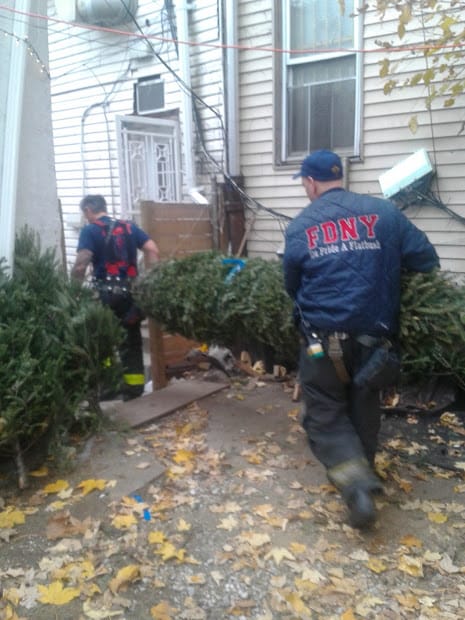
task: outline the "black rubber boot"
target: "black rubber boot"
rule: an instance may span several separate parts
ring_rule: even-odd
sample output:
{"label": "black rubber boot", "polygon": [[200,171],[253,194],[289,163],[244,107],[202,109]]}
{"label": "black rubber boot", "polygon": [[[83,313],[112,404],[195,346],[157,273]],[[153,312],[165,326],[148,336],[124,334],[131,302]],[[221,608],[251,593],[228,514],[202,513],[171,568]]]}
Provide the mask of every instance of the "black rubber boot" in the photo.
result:
{"label": "black rubber boot", "polygon": [[358,486],[350,491],[345,498],[349,510],[350,518],[349,516],[350,523],[354,528],[363,529],[370,527],[376,520],[376,512],[375,505],[370,492]]}
{"label": "black rubber boot", "polygon": [[142,396],[144,392],[144,388],[142,388],[130,386],[131,387],[126,387],[123,389],[122,398],[125,402],[138,398]]}

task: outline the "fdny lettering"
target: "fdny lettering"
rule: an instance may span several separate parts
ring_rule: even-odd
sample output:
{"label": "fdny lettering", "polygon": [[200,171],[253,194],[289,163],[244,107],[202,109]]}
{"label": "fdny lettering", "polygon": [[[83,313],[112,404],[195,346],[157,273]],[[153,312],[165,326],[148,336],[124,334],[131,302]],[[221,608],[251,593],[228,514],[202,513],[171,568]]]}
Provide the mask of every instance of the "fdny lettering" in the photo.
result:
{"label": "fdny lettering", "polygon": [[321,234],[321,241],[326,245],[337,243],[339,241],[345,242],[348,241],[360,241],[364,235],[359,233],[364,232],[367,238],[372,240],[376,238],[375,233],[375,226],[379,218],[378,214],[370,214],[337,219],[335,222],[331,221],[322,222],[321,224],[310,227],[305,231],[307,236],[309,250],[316,249]]}

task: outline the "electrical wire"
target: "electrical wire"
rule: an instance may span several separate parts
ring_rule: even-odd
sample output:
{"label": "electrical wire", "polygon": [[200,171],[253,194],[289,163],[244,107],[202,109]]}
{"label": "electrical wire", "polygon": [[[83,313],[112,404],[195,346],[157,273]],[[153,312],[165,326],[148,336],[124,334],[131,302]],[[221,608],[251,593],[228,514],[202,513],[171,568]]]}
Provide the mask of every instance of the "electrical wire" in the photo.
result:
{"label": "electrical wire", "polygon": [[[170,38],[145,34],[132,14],[124,0],[120,0],[137,28],[140,34],[105,27],[74,23],[31,12],[22,11],[0,4],[0,9],[29,17],[33,17],[51,22],[80,28],[86,30],[102,31],[129,37],[138,37],[146,40],[155,56],[164,67],[171,73],[178,83],[193,99],[207,108],[216,116],[220,123],[221,130],[224,140],[225,132],[223,120],[219,112],[209,105],[191,88],[176,73],[154,48],[151,39],[166,43],[181,44],[197,47],[208,47],[224,49],[229,48],[241,50],[270,52],[274,53],[313,54],[335,52],[370,53],[381,52],[385,54],[410,51],[424,51],[455,49],[465,48],[465,42],[458,42],[450,44],[433,44],[390,46],[381,46],[377,48],[364,48],[360,49],[348,48],[315,49],[293,50],[268,46],[232,45],[186,41],[180,41],[174,37]],[[202,151],[207,159],[214,166],[217,171],[222,173],[226,179],[237,192],[247,208],[262,210],[276,218],[289,221],[291,217],[264,206],[258,201],[249,196],[210,154],[207,149],[202,135],[197,125],[199,139]],[[446,211],[450,215],[463,223],[465,219],[444,205],[440,199],[432,198],[425,195],[423,199]],[[167,1],[165,0],[165,7],[170,6]]]}
{"label": "electrical wire", "polygon": [[[124,78],[126,76],[130,69],[131,64],[129,63],[125,72],[123,72],[121,77],[112,82],[112,87],[110,91],[106,93],[102,101],[91,104],[85,109],[81,117],[81,160],[83,168],[83,179],[84,189],[87,185],[87,171],[85,153],[85,122],[91,111],[96,108],[101,107],[104,115],[107,140],[107,144],[108,162],[110,174],[110,182],[112,198],[114,195],[114,181],[111,162],[110,133],[109,125],[107,115],[107,108],[111,97],[116,91],[119,86],[125,81]],[[95,80],[98,81],[97,75],[96,77],[94,73]],[[114,214],[114,203],[113,206],[113,216]]]}
{"label": "electrical wire", "polygon": [[[160,55],[156,51],[149,40],[148,42],[155,56],[170,73],[181,86],[186,93],[193,97],[194,107],[194,118],[196,123],[197,132],[202,150],[204,154],[217,171],[222,174],[245,202],[244,205],[253,210],[254,207],[267,213],[279,219],[290,221],[291,217],[263,205],[258,201],[254,199],[246,193],[216,159],[211,155],[206,147],[200,127],[201,127],[198,111],[195,106],[195,102],[199,103],[212,112],[219,121],[223,140],[225,144],[225,132],[224,123],[221,115],[218,111],[208,104],[188,85],[184,81]],[[126,0],[120,0],[137,29],[142,32],[139,23],[127,5]]]}
{"label": "electrical wire", "polygon": [[355,53],[359,54],[380,53],[387,54],[411,51],[427,52],[461,48],[465,48],[465,41],[448,44],[441,43],[421,44],[408,44],[396,46],[385,44],[375,48],[346,48],[342,47],[321,49],[317,48],[295,49],[282,48],[271,46],[236,45],[217,43],[186,41],[177,40],[172,38],[161,37],[156,35],[137,34],[112,28],[87,24],[79,24],[37,13],[23,11],[0,4],[0,9],[17,14],[58,23],[89,30],[100,31],[130,37],[138,36],[140,38],[157,40],[161,42],[165,42],[194,47],[205,47],[219,49],[235,49],[243,51],[259,51],[280,54],[300,54],[304,55],[315,54],[342,53]]}
{"label": "electrical wire", "polygon": [[424,202],[429,204],[438,208],[446,213],[454,219],[458,221],[462,224],[465,224],[465,217],[462,216],[443,203],[441,199],[435,195],[432,191],[424,193],[416,191],[417,196]]}

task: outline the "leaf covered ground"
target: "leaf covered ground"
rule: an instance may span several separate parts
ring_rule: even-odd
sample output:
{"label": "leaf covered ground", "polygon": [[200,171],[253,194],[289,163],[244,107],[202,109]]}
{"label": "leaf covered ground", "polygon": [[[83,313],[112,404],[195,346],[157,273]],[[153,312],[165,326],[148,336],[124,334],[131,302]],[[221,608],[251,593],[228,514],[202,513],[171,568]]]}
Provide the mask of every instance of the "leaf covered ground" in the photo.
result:
{"label": "leaf covered ground", "polygon": [[[374,530],[363,534],[347,525],[345,506],[310,453],[298,420],[300,405],[293,402],[284,384],[268,384],[250,378],[136,432],[113,429],[98,436],[99,447],[113,446],[112,458],[127,469],[127,477],[134,480],[134,491],[121,497],[109,463],[104,475],[96,476],[91,457],[77,461],[71,472],[58,474],[50,462],[35,469],[29,490],[19,493],[11,476],[4,476],[0,486],[0,619],[68,620],[120,618],[141,620],[302,619],[350,620],[362,618],[382,619],[462,619],[465,591],[465,488],[464,419],[458,411],[431,417],[385,415],[377,466],[385,484],[385,495],[376,500],[380,516]],[[153,457],[163,465],[162,474],[140,488],[136,480]]]}

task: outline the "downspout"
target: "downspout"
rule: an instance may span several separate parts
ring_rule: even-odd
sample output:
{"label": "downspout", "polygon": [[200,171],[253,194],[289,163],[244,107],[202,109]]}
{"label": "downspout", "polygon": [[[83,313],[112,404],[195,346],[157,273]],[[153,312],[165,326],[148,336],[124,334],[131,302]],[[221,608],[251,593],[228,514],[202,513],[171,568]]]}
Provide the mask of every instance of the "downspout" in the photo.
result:
{"label": "downspout", "polygon": [[244,203],[240,190],[244,187],[244,181],[240,173],[239,112],[239,93],[238,42],[238,3],[227,0],[223,0],[222,7],[224,12],[222,21],[225,49],[223,63],[225,97],[226,157],[226,165],[223,201],[228,242],[228,251],[236,256],[247,254],[246,244],[248,235],[253,225],[253,217],[246,223]]}
{"label": "downspout", "polygon": [[184,42],[189,41],[188,17],[189,5],[188,0],[179,0],[176,5],[177,11],[177,25],[179,45],[179,74],[186,87],[181,87],[181,114],[183,122],[183,138],[185,161],[185,185],[188,192],[194,188],[195,184],[195,176],[193,146],[193,132],[194,134],[192,103],[192,96],[189,90],[191,86],[190,55],[190,46]]}
{"label": "downspout", "polygon": [[30,0],[16,0],[15,6],[21,19],[12,18],[12,29],[20,41],[12,46],[10,60],[4,134],[2,168],[0,172],[1,185],[0,190],[0,257],[6,258],[8,271],[12,272],[14,255],[17,189],[22,120],[23,100],[27,51],[23,40],[27,37],[29,22],[27,15],[30,11]]}
{"label": "downspout", "polygon": [[225,56],[225,78],[226,132],[227,136],[226,155],[226,165],[229,176],[236,177],[240,175],[239,149],[238,95],[239,94],[238,77],[238,67],[237,30],[238,26],[237,11],[237,7],[238,3],[230,0],[224,1],[225,12],[224,16],[225,32],[225,43],[226,47]]}

